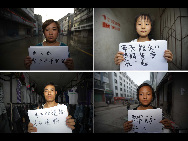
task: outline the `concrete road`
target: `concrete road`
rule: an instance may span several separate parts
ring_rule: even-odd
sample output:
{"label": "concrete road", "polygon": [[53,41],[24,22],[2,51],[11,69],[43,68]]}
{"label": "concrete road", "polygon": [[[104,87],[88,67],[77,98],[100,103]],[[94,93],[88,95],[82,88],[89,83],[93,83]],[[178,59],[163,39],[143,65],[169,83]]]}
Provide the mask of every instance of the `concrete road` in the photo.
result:
{"label": "concrete road", "polygon": [[[109,107],[103,107],[97,108],[95,109],[94,126],[94,133],[124,133],[123,124],[126,120],[127,122],[127,106],[119,105],[109,105]],[[130,109],[132,109],[138,105],[131,105]]]}

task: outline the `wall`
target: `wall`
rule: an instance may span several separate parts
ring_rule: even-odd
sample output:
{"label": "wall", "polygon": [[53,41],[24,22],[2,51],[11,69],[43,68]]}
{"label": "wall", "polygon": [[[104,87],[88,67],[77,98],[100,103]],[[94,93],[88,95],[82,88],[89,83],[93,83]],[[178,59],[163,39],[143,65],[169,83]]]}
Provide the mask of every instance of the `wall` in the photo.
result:
{"label": "wall", "polygon": [[[9,104],[10,102],[10,81],[5,81],[1,79],[0,78],[0,82],[4,85],[3,86],[4,99],[3,100],[6,107],[8,102]],[[17,103],[17,94],[16,90],[17,84],[17,80],[16,79],[12,79],[12,103]],[[0,77],[6,80],[10,80],[10,77],[2,75]]]}
{"label": "wall", "polygon": [[186,8],[182,8],[180,9],[181,11],[181,16],[185,16],[187,17],[183,17],[181,20],[182,28],[182,47],[183,45],[182,51],[183,55],[182,56],[182,65],[183,63],[182,69],[184,70],[188,70],[188,63],[187,59],[188,49],[188,25],[187,27],[188,23],[188,9]]}
{"label": "wall", "polygon": [[23,25],[19,24],[19,35],[21,36],[26,35],[26,27]]}
{"label": "wall", "polygon": [[[173,122],[179,126],[179,128],[183,129],[187,128],[188,130],[188,109],[187,111],[188,103],[187,101],[188,97],[188,89],[187,85],[188,73],[186,72],[170,72],[173,74],[168,77],[165,78],[166,80],[163,79],[163,82],[161,82],[160,85],[159,89],[157,89],[157,96],[155,102],[153,102],[153,105],[162,109],[164,113],[167,113],[168,109],[170,113],[170,118],[172,118]],[[153,78],[155,79],[159,78],[158,79],[162,77],[164,72],[153,72],[154,76],[157,76]],[[181,88],[185,89],[184,93],[181,93]],[[159,86],[159,82],[155,85]],[[164,83],[164,81],[165,81],[167,82]],[[162,81],[162,79],[159,80]],[[152,88],[154,86],[153,84]],[[156,103],[159,102],[158,104]],[[170,107],[171,104],[171,109]],[[169,110],[168,108],[169,105]]]}
{"label": "wall", "polygon": [[161,17],[160,19],[161,23],[160,27],[161,39],[166,40],[167,40],[168,48],[173,54],[173,63],[169,63],[169,70],[180,70],[180,69],[184,70],[188,70],[188,64],[187,57],[188,51],[187,47],[188,41],[188,26],[187,28],[188,22],[188,9],[186,8],[160,8],[160,13]]}
{"label": "wall", "polygon": [[[97,9],[94,9],[94,46],[95,56],[94,54],[95,60],[95,69],[100,70],[117,70],[119,67],[115,65],[114,61],[114,57],[117,52],[118,52],[119,48],[119,43],[123,42],[127,42],[133,39],[133,38],[131,33],[133,32],[128,32],[127,29],[132,29],[133,31],[133,26],[129,26],[133,24],[131,20],[126,20],[130,23],[128,24],[126,24],[125,16],[122,15],[122,10],[120,9],[112,9],[108,8],[104,9],[100,9],[96,8]],[[107,16],[105,17],[114,20],[120,24],[120,27],[111,23],[112,22],[107,22],[107,19],[105,20],[103,15]],[[110,24],[110,29],[108,28],[104,28],[103,26],[103,22]],[[116,26],[114,27],[120,28],[120,31],[112,29],[111,25],[112,26]],[[125,15],[128,14],[125,10]]]}
{"label": "wall", "polygon": [[6,30],[7,32],[6,26],[6,22],[2,20],[0,20],[0,36],[1,38],[6,36]]}
{"label": "wall", "polygon": [[[185,129],[186,127],[188,130],[188,109],[187,111],[188,103],[187,101],[188,97],[188,86],[187,88],[188,73],[186,72],[177,72],[179,73],[174,73],[173,79],[172,94],[173,94],[172,101],[173,101],[172,106],[172,115],[175,123],[180,126],[180,127]],[[181,88],[183,88],[185,90],[183,94],[181,92]]]}
{"label": "wall", "polygon": [[[160,36],[160,30],[159,13],[159,9],[157,8],[95,8],[94,11],[94,46],[95,70],[119,70],[119,66],[115,65],[114,60],[115,54],[118,52],[119,48],[119,43],[125,42],[129,42],[136,38],[137,38],[137,34],[135,30],[134,23],[135,16],[141,13],[149,13],[151,16],[154,22],[154,26],[152,30],[153,38],[157,40],[159,40]],[[107,27],[103,27],[103,22],[104,22],[110,25],[110,30],[107,25]],[[116,25],[110,21],[112,20],[120,24],[120,26]],[[111,27],[114,26],[121,29],[117,30],[116,30]],[[110,19],[108,22],[108,18]],[[105,19],[106,16],[106,21]]]}

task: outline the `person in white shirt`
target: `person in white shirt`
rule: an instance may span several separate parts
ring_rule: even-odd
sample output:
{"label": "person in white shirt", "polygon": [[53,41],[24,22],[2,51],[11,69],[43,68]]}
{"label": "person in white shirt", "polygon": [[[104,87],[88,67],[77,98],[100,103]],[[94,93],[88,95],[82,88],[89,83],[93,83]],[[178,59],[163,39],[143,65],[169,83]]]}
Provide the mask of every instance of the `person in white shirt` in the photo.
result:
{"label": "person in white shirt", "polygon": [[[142,14],[138,15],[135,19],[135,24],[136,30],[138,34],[138,38],[131,41],[132,42],[141,42],[150,41],[154,41],[154,40],[150,38],[150,34],[152,27],[152,20],[149,14]],[[119,51],[115,56],[114,61],[116,65],[120,65],[121,62],[124,61],[123,52]],[[173,55],[171,51],[169,50],[165,50],[164,54],[164,58],[166,59],[169,64],[170,61],[171,63],[173,59]]]}
{"label": "person in white shirt", "polygon": [[[54,83],[51,82],[47,84],[44,89],[44,95],[46,102],[45,104],[40,107],[37,107],[37,109],[44,108],[48,108],[53,107],[58,105],[60,104],[55,102],[55,98],[57,94],[57,90],[56,92]],[[74,128],[75,130],[74,124],[75,126],[75,121],[70,114],[68,117],[67,115],[66,125],[73,130]],[[30,123],[28,125],[28,132],[37,132],[37,128],[32,125],[34,124]]]}

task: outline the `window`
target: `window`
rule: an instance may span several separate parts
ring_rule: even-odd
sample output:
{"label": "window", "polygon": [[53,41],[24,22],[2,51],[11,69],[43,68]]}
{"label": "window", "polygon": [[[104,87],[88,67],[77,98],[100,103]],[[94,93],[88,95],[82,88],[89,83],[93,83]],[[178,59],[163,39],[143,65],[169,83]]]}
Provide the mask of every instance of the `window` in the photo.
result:
{"label": "window", "polygon": [[114,72],[114,76],[117,77],[117,73]]}
{"label": "window", "polygon": [[119,87],[115,86],[115,90],[118,90],[118,88]]}
{"label": "window", "polygon": [[122,80],[122,77],[119,76],[119,79]]}

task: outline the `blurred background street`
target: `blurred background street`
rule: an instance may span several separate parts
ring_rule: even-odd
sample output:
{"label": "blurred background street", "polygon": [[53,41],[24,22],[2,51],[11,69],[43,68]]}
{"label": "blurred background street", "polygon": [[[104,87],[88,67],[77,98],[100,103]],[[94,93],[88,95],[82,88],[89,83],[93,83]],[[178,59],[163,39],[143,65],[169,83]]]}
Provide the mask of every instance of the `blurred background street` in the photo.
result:
{"label": "blurred background street", "polygon": [[53,19],[59,23],[60,27],[60,32],[57,41],[63,42],[69,47],[70,57],[73,58],[74,64],[74,70],[93,70],[93,8],[74,8],[70,9],[66,8],[1,8],[0,11],[0,70],[25,70],[24,64],[24,60],[28,54],[28,48],[31,46],[35,46],[39,43],[44,42],[45,40],[42,29],[42,25],[45,21],[49,19]]}
{"label": "blurred background street", "polygon": [[[119,105],[111,104],[109,106],[99,107],[95,108],[94,121],[94,132],[97,133],[125,133],[123,127],[123,123],[127,121],[128,116],[127,111],[127,106],[123,106],[123,104]],[[131,105],[130,108],[131,109],[135,108],[138,104],[133,104],[135,105]]]}

